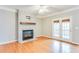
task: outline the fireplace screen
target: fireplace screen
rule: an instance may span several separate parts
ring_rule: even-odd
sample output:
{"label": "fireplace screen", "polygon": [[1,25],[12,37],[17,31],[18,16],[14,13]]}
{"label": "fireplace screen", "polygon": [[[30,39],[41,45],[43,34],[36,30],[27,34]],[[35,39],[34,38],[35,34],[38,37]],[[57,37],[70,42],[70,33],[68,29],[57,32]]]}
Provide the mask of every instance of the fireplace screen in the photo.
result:
{"label": "fireplace screen", "polygon": [[33,38],[33,30],[23,30],[23,40],[27,40]]}

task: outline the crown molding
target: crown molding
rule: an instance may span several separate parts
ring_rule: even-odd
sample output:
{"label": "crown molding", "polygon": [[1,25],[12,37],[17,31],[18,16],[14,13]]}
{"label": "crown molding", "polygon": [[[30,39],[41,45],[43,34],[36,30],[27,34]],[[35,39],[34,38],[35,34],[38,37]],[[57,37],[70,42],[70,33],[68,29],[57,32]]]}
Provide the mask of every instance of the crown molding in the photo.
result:
{"label": "crown molding", "polygon": [[48,17],[55,16],[56,15],[65,13],[77,10],[79,9],[79,7],[74,8],[69,9],[59,12],[57,12],[53,14],[46,16]]}
{"label": "crown molding", "polygon": [[15,9],[13,9],[5,7],[0,7],[0,9],[12,12],[15,12],[16,14],[17,10]]}

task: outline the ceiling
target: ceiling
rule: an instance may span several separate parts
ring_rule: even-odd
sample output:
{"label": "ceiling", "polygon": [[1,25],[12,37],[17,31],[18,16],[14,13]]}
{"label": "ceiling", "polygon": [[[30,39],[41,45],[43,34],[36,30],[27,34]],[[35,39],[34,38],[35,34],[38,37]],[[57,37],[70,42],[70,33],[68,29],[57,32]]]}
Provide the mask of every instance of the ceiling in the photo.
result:
{"label": "ceiling", "polygon": [[31,14],[37,16],[46,16],[50,14],[55,14],[53,13],[59,12],[73,8],[79,7],[78,5],[1,5],[1,7],[5,7],[13,9],[17,9],[27,11]]}

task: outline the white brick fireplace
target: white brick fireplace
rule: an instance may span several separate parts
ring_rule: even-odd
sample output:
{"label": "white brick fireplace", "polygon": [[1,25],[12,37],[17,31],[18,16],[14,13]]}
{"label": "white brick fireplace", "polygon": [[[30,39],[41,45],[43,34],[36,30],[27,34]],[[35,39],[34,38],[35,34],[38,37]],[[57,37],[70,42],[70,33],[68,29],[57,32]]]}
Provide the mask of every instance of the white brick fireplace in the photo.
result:
{"label": "white brick fireplace", "polygon": [[[34,40],[34,38],[35,38],[41,35],[41,20],[34,18],[35,17],[30,14],[29,13],[29,12],[21,10],[19,10],[18,15],[18,40],[19,42],[23,42],[23,30],[33,30],[33,39],[28,39],[30,40],[24,40],[27,41]],[[31,22],[36,24],[20,24],[20,22]],[[32,18],[31,19],[30,21],[26,19],[26,15],[27,17],[28,15]]]}

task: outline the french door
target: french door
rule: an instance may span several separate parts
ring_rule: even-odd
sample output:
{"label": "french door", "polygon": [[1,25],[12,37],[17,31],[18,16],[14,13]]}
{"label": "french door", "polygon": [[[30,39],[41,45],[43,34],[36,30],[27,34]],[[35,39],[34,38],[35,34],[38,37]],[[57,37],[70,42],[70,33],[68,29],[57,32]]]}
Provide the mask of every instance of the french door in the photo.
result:
{"label": "french door", "polygon": [[66,39],[70,39],[70,20],[69,19],[65,19],[63,20],[62,21],[62,28],[61,26],[62,30],[62,36],[61,34],[62,38]]}
{"label": "french door", "polygon": [[58,20],[53,21],[53,36],[59,38],[57,37],[64,39],[70,39],[71,36],[70,31],[71,30],[70,25],[70,19],[63,19],[62,21]]}

